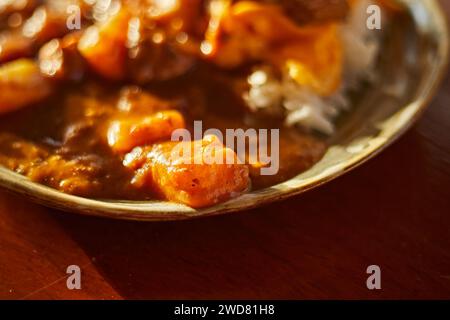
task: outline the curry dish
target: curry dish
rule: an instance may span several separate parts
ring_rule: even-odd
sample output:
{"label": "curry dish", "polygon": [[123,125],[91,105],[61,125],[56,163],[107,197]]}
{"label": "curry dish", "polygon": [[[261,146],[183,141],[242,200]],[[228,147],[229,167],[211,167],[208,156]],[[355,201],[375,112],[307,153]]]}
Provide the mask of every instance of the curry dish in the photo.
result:
{"label": "curry dish", "polygon": [[[326,149],[326,141],[312,131],[287,124],[285,112],[260,108],[261,101],[252,104],[249,98],[252,94],[249,76],[260,68],[275,79],[281,79],[287,70],[296,86],[304,87],[318,97],[328,99],[342,86],[345,63],[339,28],[357,1],[335,0],[133,0],[113,1],[91,0],[14,0],[0,2],[0,164],[33,180],[67,193],[92,198],[134,200],[160,199],[178,202],[194,207],[210,206],[252,190],[272,186],[299,174],[321,159]],[[184,128],[191,130],[195,120],[202,120],[204,128],[280,129],[279,146],[279,170],[276,175],[262,176],[257,167],[244,161],[233,164],[184,164],[173,158],[171,136],[174,130]],[[201,140],[183,142],[201,151],[214,146],[220,153],[234,157],[238,156],[214,136],[206,136]]]}

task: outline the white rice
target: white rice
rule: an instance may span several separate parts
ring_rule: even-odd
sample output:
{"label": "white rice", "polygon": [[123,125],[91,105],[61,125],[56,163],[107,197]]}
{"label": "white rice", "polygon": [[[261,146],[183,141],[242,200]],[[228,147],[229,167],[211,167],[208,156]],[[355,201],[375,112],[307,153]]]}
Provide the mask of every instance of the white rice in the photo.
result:
{"label": "white rice", "polygon": [[332,134],[335,128],[333,122],[340,112],[348,108],[349,104],[347,97],[349,91],[358,87],[362,81],[370,79],[379,50],[379,39],[377,30],[373,31],[368,29],[366,25],[367,14],[366,9],[373,3],[368,0],[361,0],[353,9],[346,22],[342,25],[341,30],[344,52],[344,80],[342,86],[333,96],[325,98],[317,95],[309,89],[299,85],[286,73],[279,79],[272,75],[269,67],[262,67],[251,74],[248,79],[250,88],[245,98],[249,106],[253,111],[275,112],[284,112],[286,126],[300,126],[306,129],[319,131],[325,134]]}

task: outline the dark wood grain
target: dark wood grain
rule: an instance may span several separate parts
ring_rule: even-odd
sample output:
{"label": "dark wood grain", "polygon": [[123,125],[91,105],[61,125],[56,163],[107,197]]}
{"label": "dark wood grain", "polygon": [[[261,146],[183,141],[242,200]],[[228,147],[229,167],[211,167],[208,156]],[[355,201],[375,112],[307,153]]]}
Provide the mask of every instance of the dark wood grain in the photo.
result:
{"label": "dark wood grain", "polygon": [[[432,105],[418,124],[396,143],[374,159],[347,175],[318,189],[287,201],[247,212],[201,220],[168,223],[139,223],[99,219],[58,212],[29,203],[26,199],[0,192],[0,299],[62,299],[181,298],[186,299],[239,298],[346,298],[450,298],[450,77],[447,78]],[[82,290],[69,291],[66,287],[66,267],[72,263],[82,267]],[[366,287],[366,267],[373,264],[380,265],[382,272],[382,291],[369,291]],[[450,1],[444,1],[445,8],[450,14]]]}

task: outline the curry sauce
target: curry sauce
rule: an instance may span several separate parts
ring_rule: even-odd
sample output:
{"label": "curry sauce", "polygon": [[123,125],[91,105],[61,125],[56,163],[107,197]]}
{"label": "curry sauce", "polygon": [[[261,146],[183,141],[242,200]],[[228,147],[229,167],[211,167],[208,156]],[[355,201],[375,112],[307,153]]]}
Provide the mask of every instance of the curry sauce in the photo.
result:
{"label": "curry sauce", "polygon": [[[131,184],[135,171],[123,165],[123,156],[112,151],[106,139],[106,124],[112,119],[135,119],[151,113],[156,109],[175,109],[184,115],[187,124],[192,124],[194,120],[202,119],[206,129],[213,128],[224,130],[228,128],[279,128],[284,126],[281,119],[257,118],[248,113],[241,98],[231,88],[235,78],[231,76],[226,78],[221,71],[205,66],[198,66],[183,78],[146,88],[131,86],[121,87],[92,80],[88,83],[75,87],[65,88],[57,95],[32,107],[0,117],[0,163],[5,166],[29,177],[33,180],[50,186],[65,192],[82,196],[98,198],[143,200],[161,198],[160,194],[145,187],[136,187]],[[300,132],[296,129],[282,128],[280,135],[280,170],[276,176],[261,176],[255,171],[252,177],[252,188],[256,189],[270,186],[288,179],[307,169],[322,157],[325,150],[325,143],[312,135]],[[219,73],[214,77],[214,72]]]}

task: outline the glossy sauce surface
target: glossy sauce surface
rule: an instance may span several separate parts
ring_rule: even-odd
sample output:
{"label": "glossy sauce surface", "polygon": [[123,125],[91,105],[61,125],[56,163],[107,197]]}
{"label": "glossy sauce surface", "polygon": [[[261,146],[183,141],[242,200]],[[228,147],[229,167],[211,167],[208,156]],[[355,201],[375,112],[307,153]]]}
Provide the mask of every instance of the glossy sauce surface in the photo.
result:
{"label": "glossy sauce surface", "polygon": [[258,169],[251,172],[253,189],[263,188],[286,180],[305,170],[321,158],[325,149],[325,143],[319,139],[294,129],[284,128],[281,120],[267,117],[257,117],[247,111],[239,91],[242,81],[242,75],[224,72],[204,64],[198,64],[189,73],[178,79],[141,88],[130,86],[108,84],[98,79],[92,79],[78,86],[68,86],[56,95],[37,105],[0,117],[0,164],[28,176],[33,180],[72,194],[96,198],[129,199],[153,199],[159,197],[155,192],[147,187],[135,187],[131,183],[135,172],[122,165],[123,156],[112,152],[106,141],[106,127],[110,120],[118,118],[122,119],[139,117],[154,112],[154,108],[173,109],[179,110],[185,117],[187,127],[192,128],[193,122],[200,119],[203,123],[203,130],[214,128],[221,130],[239,128],[263,128],[267,129],[280,128],[280,170],[275,176],[260,176]]}

